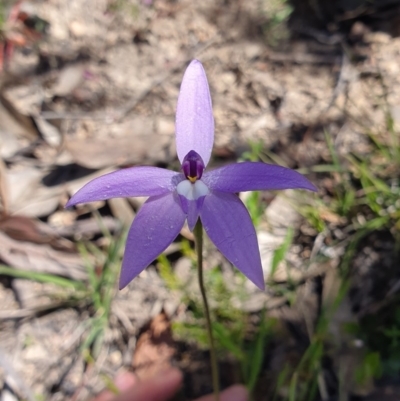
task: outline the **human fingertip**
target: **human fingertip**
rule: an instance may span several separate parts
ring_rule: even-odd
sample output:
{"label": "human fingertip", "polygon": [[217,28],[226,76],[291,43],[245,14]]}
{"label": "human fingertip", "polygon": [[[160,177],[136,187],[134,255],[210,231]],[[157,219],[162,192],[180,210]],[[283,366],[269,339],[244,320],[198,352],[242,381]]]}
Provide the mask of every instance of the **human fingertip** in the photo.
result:
{"label": "human fingertip", "polygon": [[164,382],[173,383],[179,383],[181,382],[183,378],[182,373],[179,369],[174,368],[170,368],[170,369],[162,371],[157,374],[156,379],[159,382],[166,383]]}
{"label": "human fingertip", "polygon": [[115,377],[114,383],[115,385],[120,392],[123,392],[129,389],[134,386],[137,382],[136,376],[133,373],[129,372],[123,372],[119,374]]}
{"label": "human fingertip", "polygon": [[248,401],[248,392],[246,388],[244,386],[240,385],[235,385],[230,387],[221,393],[221,401]]}

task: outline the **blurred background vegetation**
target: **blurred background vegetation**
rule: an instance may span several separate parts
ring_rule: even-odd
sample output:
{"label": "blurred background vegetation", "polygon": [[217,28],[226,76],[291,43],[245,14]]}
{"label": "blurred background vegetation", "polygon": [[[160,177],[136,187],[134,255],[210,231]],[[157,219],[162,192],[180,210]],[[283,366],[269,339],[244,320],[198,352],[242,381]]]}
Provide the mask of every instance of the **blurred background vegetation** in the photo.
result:
{"label": "blurred background vegetation", "polygon": [[112,379],[119,368],[132,369],[144,378],[172,361],[185,371],[184,397],[194,398],[211,390],[204,318],[195,277],[195,259],[192,234],[184,228],[176,242],[124,291],[117,291],[117,282],[127,229],[142,201],[101,202],[67,211],[62,208],[69,195],[94,176],[114,169],[142,163],[179,169],[173,148],[173,119],[180,80],[187,62],[196,56],[204,63],[211,86],[216,122],[216,145],[211,168],[233,161],[261,161],[289,166],[308,176],[320,190],[318,194],[284,192],[240,194],[257,229],[267,285],[265,295],[258,292],[211,247],[206,243],[206,283],[211,302],[223,387],[239,381],[247,385],[254,400],[309,401],[320,400],[394,400],[400,398],[400,235],[400,0],[277,0],[204,2],[115,0],[89,3],[41,0],[0,3],[0,191],[2,207],[0,221],[0,390],[2,399],[85,399],[105,387],[113,388]]}

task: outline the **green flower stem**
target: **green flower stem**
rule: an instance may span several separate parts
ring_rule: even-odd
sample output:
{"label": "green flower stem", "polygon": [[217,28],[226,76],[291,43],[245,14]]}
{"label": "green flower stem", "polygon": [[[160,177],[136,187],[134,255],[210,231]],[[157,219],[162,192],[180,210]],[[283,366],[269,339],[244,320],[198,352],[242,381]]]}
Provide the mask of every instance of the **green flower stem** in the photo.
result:
{"label": "green flower stem", "polygon": [[212,375],[212,381],[215,398],[215,401],[219,401],[220,397],[219,396],[220,392],[219,385],[219,372],[214,341],[212,331],[212,327],[209,307],[204,284],[203,273],[203,228],[199,219],[194,230],[197,257],[198,271],[198,278],[200,290],[202,297],[204,308],[206,320],[206,326],[210,348],[211,371]]}

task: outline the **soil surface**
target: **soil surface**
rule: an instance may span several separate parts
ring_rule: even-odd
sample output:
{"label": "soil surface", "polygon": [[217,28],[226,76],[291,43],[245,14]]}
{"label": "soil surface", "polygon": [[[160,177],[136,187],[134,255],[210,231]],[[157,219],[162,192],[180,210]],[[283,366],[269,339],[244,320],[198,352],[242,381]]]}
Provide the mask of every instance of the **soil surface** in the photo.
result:
{"label": "soil surface", "polygon": [[[272,1],[108,0],[37,0],[5,4],[5,15],[9,15],[2,28],[2,70],[0,74],[0,189],[2,212],[0,223],[0,261],[20,272],[48,273],[88,283],[87,263],[76,243],[89,240],[101,248],[110,244],[93,210],[103,217],[102,224],[116,235],[131,222],[143,199],[117,199],[65,211],[66,200],[89,179],[123,166],[149,165],[178,168],[174,140],[174,118],[180,83],[186,66],[194,57],[203,63],[210,85],[215,121],[215,144],[211,168],[236,160],[258,142],[274,157],[271,161],[308,172],[308,176],[320,189],[319,198],[325,202],[334,184],[327,176],[312,174],[312,167],[331,160],[326,135],[330,136],[342,164],[349,154],[367,155],[371,150],[370,132],[383,132],[389,112],[399,133],[400,129],[400,40],[397,36],[398,6],[394,0],[366,15],[337,7],[329,12],[333,18],[307,20],[299,1],[294,2],[295,12],[281,23]],[[172,338],[171,321],[185,321],[189,312],[179,292],[170,290],[153,265],[122,291],[115,291],[109,323],[94,362],[81,351],[94,310],[86,301],[71,300],[70,288],[0,272],[0,400],[89,400],[106,386],[105,376],[112,378],[122,369],[131,369],[144,379],[173,362],[186,373],[182,399],[191,399],[211,391],[207,352],[193,342]],[[278,376],[288,361],[298,361],[309,343],[310,328],[320,312],[321,302],[328,305],[338,287],[337,267],[346,243],[333,246],[301,217],[296,206],[304,202],[303,196],[288,192],[280,195],[262,194],[267,206],[258,229],[264,272],[268,275],[274,250],[282,244],[290,227],[295,229],[295,241],[287,256],[293,271],[289,278],[287,271],[279,271],[276,280],[282,283],[294,278],[300,283],[293,306],[275,291],[262,294],[249,283],[247,300],[236,304],[257,323],[263,310],[278,320],[277,337],[271,340],[255,399],[269,400]],[[356,346],[350,346],[340,329],[342,324],[367,317],[371,310],[378,310],[387,291],[397,294],[399,278],[392,255],[395,243],[390,233],[376,233],[365,239],[353,260],[355,278],[350,292],[330,323],[332,337],[338,336],[343,353],[332,358],[331,365],[343,364],[350,369],[359,356]],[[346,382],[346,394],[372,400],[395,399],[397,382],[375,386],[372,382],[362,385]],[[191,263],[177,242],[165,252],[179,275],[195,288],[191,278]],[[223,388],[240,380],[237,365],[229,356],[221,360]],[[232,280],[232,269],[210,245],[206,250],[208,268],[220,264],[226,281]],[[327,211],[324,218],[339,238],[343,221]],[[333,368],[326,365],[328,390],[336,400],[338,384],[329,375]],[[322,264],[312,257],[324,248],[329,259]],[[380,14],[391,12],[386,24],[378,24]],[[193,240],[187,228],[182,229],[182,238]],[[90,263],[99,263],[93,255],[88,257]],[[345,14],[346,24],[336,23]]]}

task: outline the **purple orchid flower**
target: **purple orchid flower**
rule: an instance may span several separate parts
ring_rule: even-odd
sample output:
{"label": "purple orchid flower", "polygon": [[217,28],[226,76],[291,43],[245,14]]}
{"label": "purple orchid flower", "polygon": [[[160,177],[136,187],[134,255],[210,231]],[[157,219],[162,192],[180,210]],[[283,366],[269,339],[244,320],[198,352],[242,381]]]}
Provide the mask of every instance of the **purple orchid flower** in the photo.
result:
{"label": "purple orchid flower", "polygon": [[176,138],[177,154],[182,166],[182,173],[154,167],[132,167],[113,172],[92,180],[76,193],[65,206],[69,207],[81,203],[97,201],[117,197],[150,196],[139,211],[133,222],[129,232],[120,275],[120,289],[124,287],[139,274],[171,244],[180,232],[186,219],[192,231],[199,217],[206,232],[211,240],[224,256],[260,289],[264,289],[264,280],[256,233],[247,209],[236,194],[243,191],[262,190],[273,190],[295,188],[316,191],[315,186],[299,173],[285,167],[257,162],[245,162],[233,164],[210,171],[204,171],[210,159],[214,138],[214,123],[210,93],[206,75],[202,65],[198,60],[192,60],[184,75],[177,104],[176,123]]}

